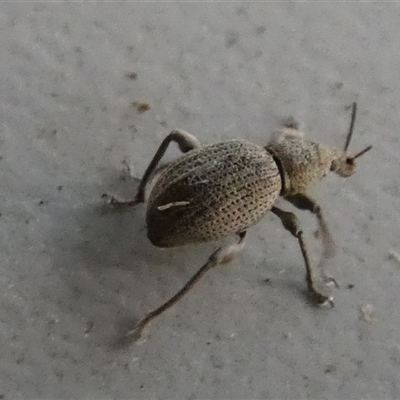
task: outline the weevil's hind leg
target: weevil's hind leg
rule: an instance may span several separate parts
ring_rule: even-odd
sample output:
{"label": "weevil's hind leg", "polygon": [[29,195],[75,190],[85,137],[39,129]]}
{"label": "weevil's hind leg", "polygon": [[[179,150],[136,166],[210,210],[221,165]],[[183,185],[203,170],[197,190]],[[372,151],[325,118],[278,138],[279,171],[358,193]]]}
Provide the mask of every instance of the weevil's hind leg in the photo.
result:
{"label": "weevil's hind leg", "polygon": [[227,263],[233,260],[242,249],[244,245],[244,239],[246,232],[238,233],[239,237],[239,243],[232,245],[226,245],[221,247],[212,254],[207,261],[177,293],[161,306],[151,312],[143,319],[131,330],[125,335],[125,338],[131,338],[135,340],[139,339],[144,329],[149,323],[169,309],[185,296],[204,275],[209,269],[218,265]]}
{"label": "weevil's hind leg", "polygon": [[140,182],[137,194],[134,200],[126,201],[117,200],[114,196],[103,195],[103,197],[108,197],[110,205],[119,206],[132,206],[144,202],[145,192],[146,186],[160,161],[164,155],[169,145],[172,141],[176,142],[183,153],[188,152],[196,148],[200,147],[200,144],[196,137],[183,130],[174,130],[163,140],[157,151],[146,170],[144,175]]}
{"label": "weevil's hind leg", "polygon": [[306,279],[309,291],[315,296],[318,302],[321,306],[329,303],[333,308],[334,304],[333,301],[333,297],[327,296],[319,291],[316,287],[314,281],[313,272],[306,245],[303,232],[301,229],[299,221],[295,214],[288,212],[282,210],[276,207],[272,207],[271,211],[280,218],[281,221],[286,230],[288,230],[292,235],[298,239],[301,250],[305,264],[307,273],[306,275]]}
{"label": "weevil's hind leg", "polygon": [[334,284],[337,288],[338,285],[334,278],[325,275],[322,269],[324,259],[330,258],[334,256],[336,250],[336,246],[325,219],[323,214],[322,209],[318,204],[313,198],[306,194],[302,193],[290,196],[284,198],[299,209],[303,210],[307,210],[314,214],[317,218],[319,226],[319,231],[321,235],[323,247],[323,254],[319,265],[325,281],[329,284],[329,283]]}

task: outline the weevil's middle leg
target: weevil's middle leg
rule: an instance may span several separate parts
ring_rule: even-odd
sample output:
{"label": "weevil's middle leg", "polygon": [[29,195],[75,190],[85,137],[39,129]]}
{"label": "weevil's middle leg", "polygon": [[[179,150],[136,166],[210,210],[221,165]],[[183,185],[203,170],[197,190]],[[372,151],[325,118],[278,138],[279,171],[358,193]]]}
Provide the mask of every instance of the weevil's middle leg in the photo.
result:
{"label": "weevil's middle leg", "polygon": [[172,141],[176,142],[183,153],[188,152],[196,148],[200,147],[200,144],[196,137],[183,130],[174,130],[163,140],[157,151],[146,170],[143,177],[140,182],[137,194],[134,200],[126,201],[119,200],[113,196],[103,195],[103,197],[108,197],[110,205],[119,206],[132,206],[144,202],[145,192],[146,186],[157,167],[160,161],[164,155],[169,145]]}
{"label": "weevil's middle leg", "polygon": [[331,258],[335,253],[336,247],[326,221],[323,214],[322,209],[316,201],[311,197],[306,194],[301,193],[294,195],[285,197],[285,199],[291,203],[296,207],[302,210],[307,210],[316,215],[318,222],[319,226],[319,230],[322,235],[322,240],[324,248],[323,258]]}
{"label": "weevil's middle leg", "polygon": [[299,221],[294,213],[288,212],[282,210],[277,207],[272,207],[271,211],[280,218],[281,221],[286,230],[288,230],[292,235],[298,239],[301,250],[305,264],[307,273],[306,278],[308,288],[313,295],[315,295],[320,305],[325,305],[329,303],[332,307],[334,306],[333,297],[325,295],[318,290],[315,286],[311,264],[306,245],[303,232],[301,229]]}
{"label": "weevil's middle leg", "polygon": [[233,260],[242,249],[244,245],[244,239],[246,232],[238,233],[239,237],[239,242],[234,245],[226,245],[221,247],[212,254],[207,261],[177,293],[161,306],[151,312],[143,319],[131,330],[125,335],[126,338],[131,337],[136,340],[140,337],[142,332],[147,325],[174,305],[185,296],[205,274],[209,269],[218,265],[228,263]]}

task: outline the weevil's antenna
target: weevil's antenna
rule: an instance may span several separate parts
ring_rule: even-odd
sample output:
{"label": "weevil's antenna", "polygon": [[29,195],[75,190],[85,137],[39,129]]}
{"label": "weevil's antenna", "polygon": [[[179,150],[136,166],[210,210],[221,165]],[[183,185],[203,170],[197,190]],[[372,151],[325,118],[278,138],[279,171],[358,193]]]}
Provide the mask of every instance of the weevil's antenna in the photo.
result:
{"label": "weevil's antenna", "polygon": [[[353,101],[352,108],[352,113],[350,126],[345,145],[344,150],[346,152],[349,146],[352,136],[356,117],[357,109],[357,103]],[[353,163],[355,159],[363,155],[370,150],[371,150],[372,146],[371,144],[364,149],[355,155],[347,158],[347,162],[351,164]]]}
{"label": "weevil's antenna", "polygon": [[364,149],[352,157],[352,161],[353,160],[361,156],[367,152],[372,149],[372,145],[367,146],[365,149]]}
{"label": "weevil's antenna", "polygon": [[345,153],[346,152],[348,148],[352,137],[355,121],[357,110],[357,103],[355,102],[353,102],[352,107],[352,113],[350,126],[349,131],[347,136],[346,141],[344,148]]}

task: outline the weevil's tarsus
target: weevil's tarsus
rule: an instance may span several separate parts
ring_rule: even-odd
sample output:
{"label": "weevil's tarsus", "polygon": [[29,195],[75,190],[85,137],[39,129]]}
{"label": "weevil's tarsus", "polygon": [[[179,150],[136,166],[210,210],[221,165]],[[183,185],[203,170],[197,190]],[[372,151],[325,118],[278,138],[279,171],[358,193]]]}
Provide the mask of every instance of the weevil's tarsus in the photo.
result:
{"label": "weevil's tarsus", "polygon": [[138,204],[136,200],[125,200],[119,199],[113,195],[111,195],[106,193],[102,195],[102,198],[107,199],[107,203],[114,207],[120,208],[131,207],[136,206],[134,205]]}
{"label": "weevil's tarsus", "polygon": [[282,126],[286,128],[298,131],[300,127],[298,122],[295,118],[291,116],[282,121]]}
{"label": "weevil's tarsus", "polygon": [[218,265],[227,263],[233,260],[242,249],[244,245],[244,239],[246,232],[239,233],[239,240],[238,244],[232,245],[226,245],[221,247],[212,254],[207,261],[177,293],[161,306],[146,315],[146,317],[139,322],[136,326],[125,335],[126,338],[130,337],[134,341],[138,340],[146,326],[156,318],[173,306],[183,298],[205,274],[210,269]]}
{"label": "weevil's tarsus", "polygon": [[289,231],[292,235],[298,239],[300,247],[303,257],[305,263],[306,271],[306,280],[308,289],[315,299],[320,306],[324,306],[328,304],[332,307],[334,307],[333,296],[328,296],[319,291],[314,281],[314,274],[313,270],[308,253],[307,247],[304,239],[304,235],[301,229],[299,221],[295,214],[291,212],[284,211],[279,208],[274,206],[271,210],[273,213],[279,217],[285,229]]}

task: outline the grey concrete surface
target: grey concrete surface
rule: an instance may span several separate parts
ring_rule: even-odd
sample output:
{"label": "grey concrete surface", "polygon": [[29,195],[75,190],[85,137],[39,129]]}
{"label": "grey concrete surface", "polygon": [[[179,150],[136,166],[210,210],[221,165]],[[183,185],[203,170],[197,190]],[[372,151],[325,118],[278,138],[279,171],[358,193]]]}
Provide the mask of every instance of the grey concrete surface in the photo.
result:
{"label": "grey concrete surface", "polygon": [[[0,286],[0,396],[6,399],[60,398],[211,399],[400,399],[400,266],[392,252],[400,254],[399,193],[399,98],[400,10],[398,4],[365,2],[239,3],[113,3],[1,2],[0,7],[0,95],[1,263]],[[313,193],[323,206],[339,249],[326,268],[341,282],[341,288],[333,291],[337,303],[334,309],[313,308],[305,290],[303,262],[297,244],[271,214],[249,232],[245,249],[236,262],[212,270],[188,297],[153,324],[140,341],[128,348],[116,348],[113,344],[125,330],[179,289],[218,244],[214,243],[166,251],[152,247],[146,237],[143,206],[124,212],[111,211],[101,202],[103,192],[132,197],[140,177],[161,141],[171,129],[182,128],[196,135],[204,144],[239,137],[265,144],[281,118],[291,115],[302,122],[309,138],[341,147],[349,124],[349,105],[356,99],[360,109],[351,148],[356,152],[371,143],[375,148],[359,161],[357,174],[347,180],[327,177]],[[316,260],[319,248],[313,234],[316,225],[310,214],[298,212]],[[131,104],[136,101],[150,104],[150,110],[141,113]],[[372,315],[363,315],[359,309],[369,304],[373,307]],[[179,155],[174,148],[169,157]]]}

